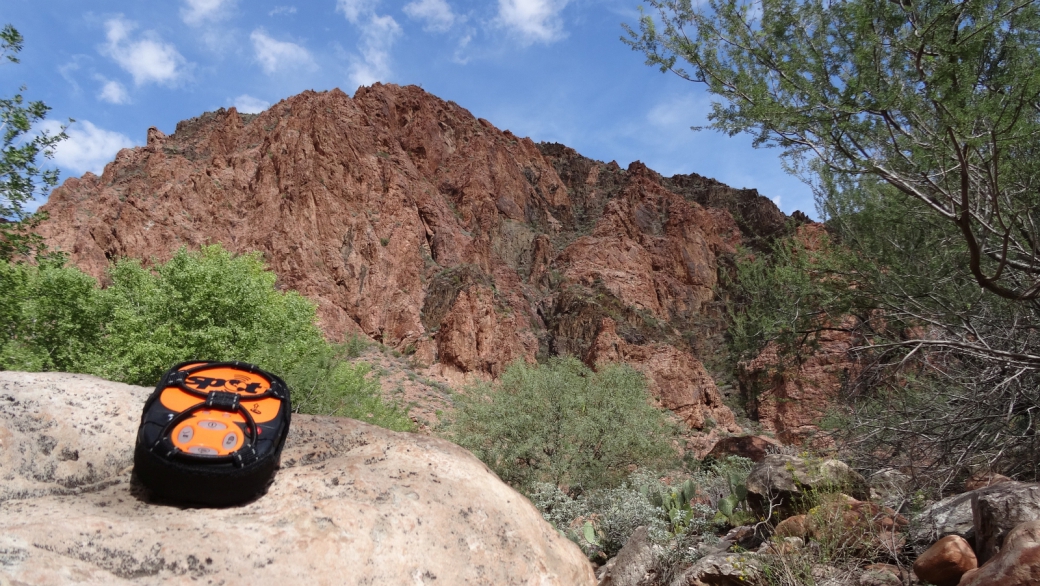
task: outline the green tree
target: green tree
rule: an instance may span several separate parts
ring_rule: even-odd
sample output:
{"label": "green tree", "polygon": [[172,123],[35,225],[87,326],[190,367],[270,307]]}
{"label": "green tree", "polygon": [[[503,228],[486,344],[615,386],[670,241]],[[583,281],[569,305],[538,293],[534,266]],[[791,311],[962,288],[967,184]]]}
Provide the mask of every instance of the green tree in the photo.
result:
{"label": "green tree", "polygon": [[712,127],[730,133],[751,132],[757,145],[780,146],[792,170],[807,171],[822,200],[870,181],[881,180],[901,196],[918,200],[932,213],[957,227],[966,247],[964,262],[979,285],[1001,297],[1022,300],[1040,298],[1040,156],[1040,6],[1027,0],[754,0],[713,0],[699,8],[690,0],[649,0],[657,14],[642,16],[639,33],[630,30],[630,46],[645,53],[650,63],[700,83],[725,101],[713,104]]}
{"label": "green tree", "polygon": [[650,405],[643,377],[627,365],[610,365],[594,372],[574,358],[554,358],[542,365],[512,364],[497,382],[480,385],[456,396],[454,419],[448,427],[448,438],[469,450],[486,463],[505,481],[522,490],[529,490],[538,482],[546,482],[578,491],[618,485],[635,466],[651,468],[674,463],[675,452],[669,441],[674,430],[664,413]]}
{"label": "green tree", "polygon": [[[904,465],[943,486],[968,469],[991,466],[1019,476],[1037,478],[1040,369],[1040,158],[1040,6],[1036,2],[1001,0],[761,0],[712,0],[699,6],[689,0],[649,0],[653,10],[625,40],[656,66],[702,84],[719,99],[709,117],[713,127],[730,134],[751,133],[756,146],[780,147],[787,167],[811,183],[834,245],[810,267],[792,242],[769,257],[751,260],[740,270],[743,306],[735,307],[737,349],[747,352],[772,340],[793,342],[791,350],[844,315],[863,371],[847,384],[844,406],[832,417],[845,441],[868,466]],[[790,298],[776,299],[775,291],[792,291]],[[797,276],[805,270],[817,271],[811,280]]]}
{"label": "green tree", "polygon": [[[38,251],[45,250],[41,238],[33,232],[42,219],[39,215],[28,214],[23,206],[58,182],[58,170],[40,168],[40,157],[52,158],[56,144],[67,137],[63,130],[52,136],[45,132],[33,133],[33,125],[45,119],[50,108],[41,101],[27,102],[21,93],[16,93],[12,98],[0,98],[0,132],[3,142],[0,157],[0,260],[31,256]],[[5,58],[11,63],[19,63],[17,55],[22,49],[24,39],[12,25],[6,25],[0,32],[0,60]],[[18,92],[27,89],[23,85]]]}

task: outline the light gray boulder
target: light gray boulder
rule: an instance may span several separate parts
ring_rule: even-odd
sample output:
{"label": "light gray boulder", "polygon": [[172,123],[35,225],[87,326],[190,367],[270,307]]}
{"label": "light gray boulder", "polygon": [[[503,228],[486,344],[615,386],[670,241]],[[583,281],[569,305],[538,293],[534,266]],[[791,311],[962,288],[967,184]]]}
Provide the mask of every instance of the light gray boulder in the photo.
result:
{"label": "light gray boulder", "polygon": [[636,529],[616,556],[609,561],[603,574],[599,579],[599,586],[636,586],[645,580],[653,568],[657,554],[657,550],[649,539],[649,534],[645,525]]}
{"label": "light gray boulder", "polygon": [[527,500],[504,483],[470,453],[446,441],[422,435],[393,432],[349,419],[295,415],[279,472],[265,495],[243,506],[219,509],[186,508],[151,501],[145,489],[131,481],[132,453],[139,414],[150,389],[113,383],[80,374],[0,372],[0,584],[62,585],[67,584],[237,584],[285,586],[291,584],[450,585],[456,584],[590,586],[596,582],[591,566],[576,545],[559,535]]}
{"label": "light gray boulder", "polygon": [[747,477],[748,503],[759,512],[767,512],[771,503],[774,508],[789,514],[803,511],[814,504],[803,499],[814,492],[842,492],[858,500],[869,500],[869,490],[865,479],[842,461],[831,459],[815,459],[771,453],[755,466]]}
{"label": "light gray boulder", "polygon": [[933,503],[916,515],[912,515],[908,531],[910,540],[921,553],[935,542],[944,537],[954,535],[964,538],[970,542],[974,542],[974,526],[971,503],[972,493],[965,493],[948,497]]}
{"label": "light gray boulder", "polygon": [[752,586],[763,584],[762,568],[763,562],[761,557],[756,553],[722,553],[705,556],[684,571],[678,574],[669,582],[669,586]]}

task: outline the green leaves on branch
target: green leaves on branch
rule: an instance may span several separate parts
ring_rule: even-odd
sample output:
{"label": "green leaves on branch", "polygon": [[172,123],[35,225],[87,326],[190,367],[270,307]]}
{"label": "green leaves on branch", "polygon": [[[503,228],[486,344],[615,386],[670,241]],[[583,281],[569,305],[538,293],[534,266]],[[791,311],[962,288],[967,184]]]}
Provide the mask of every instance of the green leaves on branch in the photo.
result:
{"label": "green leaves on branch", "polygon": [[1015,0],[922,0],[911,2],[884,0],[713,0],[696,6],[689,0],[648,0],[655,13],[642,15],[639,32],[629,29],[628,44],[647,56],[648,63],[703,84],[718,98],[709,117],[714,128],[731,134],[752,133],[755,146],[781,147],[789,168],[804,175],[813,185],[825,213],[828,199],[878,181],[894,188],[893,196],[918,200],[934,215],[956,227],[966,248],[961,260],[980,286],[1004,298],[1019,300],[1040,299],[1040,152],[1040,4]]}
{"label": "green leaves on branch", "polygon": [[[44,120],[50,108],[41,101],[27,101],[21,93],[17,93],[11,98],[0,98],[0,216],[0,260],[31,256],[36,250],[44,250],[42,240],[32,232],[38,220],[24,210],[25,205],[57,183],[59,172],[55,169],[45,169],[40,166],[40,158],[52,158],[56,144],[67,138],[63,126],[59,133],[52,135],[33,127]],[[6,25],[0,32],[0,55],[12,63],[18,63],[17,53],[22,49],[24,38],[10,25]],[[18,92],[26,90],[23,85]]]}

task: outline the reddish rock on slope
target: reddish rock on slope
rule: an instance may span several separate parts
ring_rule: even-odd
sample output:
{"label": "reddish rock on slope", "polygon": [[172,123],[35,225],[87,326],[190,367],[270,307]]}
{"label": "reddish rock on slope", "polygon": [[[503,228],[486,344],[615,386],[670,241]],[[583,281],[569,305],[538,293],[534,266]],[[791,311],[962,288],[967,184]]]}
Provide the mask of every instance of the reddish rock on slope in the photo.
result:
{"label": "reddish rock on slope", "polygon": [[[101,279],[110,260],[126,256],[164,261],[179,247],[218,242],[234,252],[260,250],[282,287],[295,289],[319,303],[320,326],[334,339],[355,331],[400,350],[416,350],[415,359],[464,372],[495,376],[513,360],[533,361],[537,353],[632,361],[647,372],[658,396],[692,425],[701,426],[707,417],[728,426],[733,420],[698,359],[725,325],[716,292],[719,272],[738,244],[782,229],[785,216],[754,190],[735,190],[695,174],[664,179],[638,162],[627,169],[590,160],[562,145],[540,144],[499,130],[455,104],[437,99],[418,88],[376,84],[349,97],[341,91],[307,92],[285,100],[256,116],[225,109],[179,123],[173,135],[150,129],[147,147],[122,150],[100,177],[90,174],[64,182],[43,208],[51,217],[40,229],[50,245],[69,251],[72,262]],[[617,352],[591,355],[605,317],[613,319]]]}

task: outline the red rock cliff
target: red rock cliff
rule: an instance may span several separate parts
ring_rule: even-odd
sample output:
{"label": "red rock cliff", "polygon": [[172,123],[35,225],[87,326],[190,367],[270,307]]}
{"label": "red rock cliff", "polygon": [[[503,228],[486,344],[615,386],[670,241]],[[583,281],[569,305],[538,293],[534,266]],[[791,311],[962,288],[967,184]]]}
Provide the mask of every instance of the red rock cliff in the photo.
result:
{"label": "red rock cliff", "polygon": [[[517,137],[417,88],[377,84],[350,97],[340,91],[302,93],[253,116],[224,109],[179,123],[172,136],[150,129],[147,146],[121,151],[100,177],[90,174],[64,182],[43,208],[51,217],[40,230],[51,245],[69,252],[74,263],[101,279],[109,260],[123,256],[165,260],[179,247],[218,242],[234,252],[261,250],[282,287],[296,289],[318,303],[321,328],[334,339],[354,331],[447,368],[496,376],[511,362],[559,352],[576,355],[591,363],[606,358],[681,365],[672,371],[705,374],[696,354],[722,329],[715,290],[720,265],[740,241],[783,226],[784,216],[766,198],[694,175],[664,179],[638,162],[626,169],[582,157],[569,148]],[[710,380],[675,382],[659,367],[648,367],[656,395],[696,427],[707,417],[732,423]],[[605,338],[616,339],[615,352],[605,352]]]}

